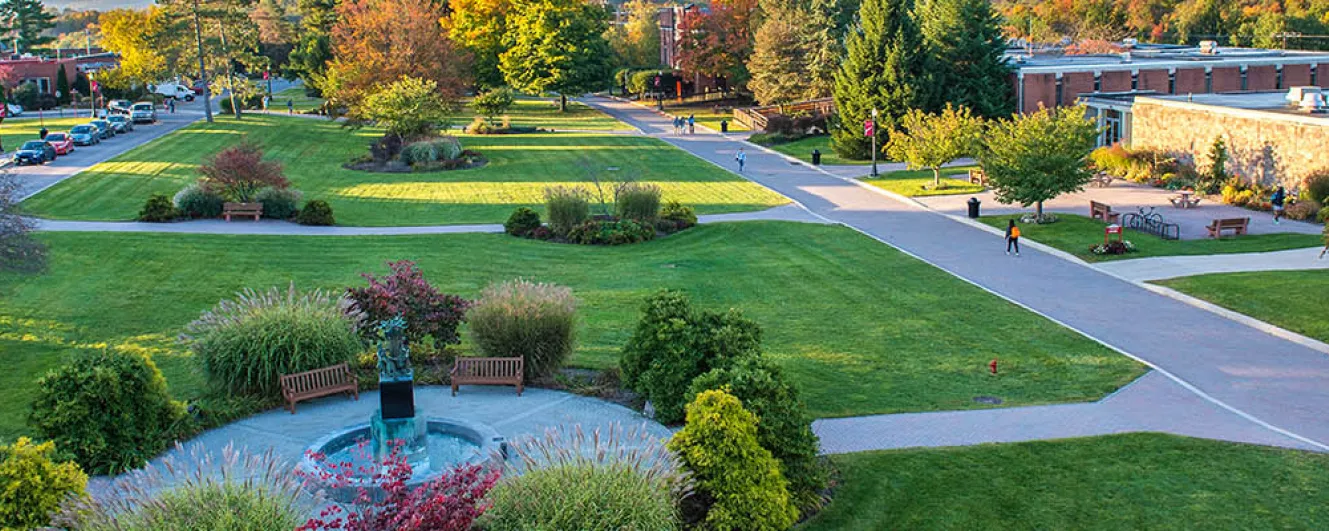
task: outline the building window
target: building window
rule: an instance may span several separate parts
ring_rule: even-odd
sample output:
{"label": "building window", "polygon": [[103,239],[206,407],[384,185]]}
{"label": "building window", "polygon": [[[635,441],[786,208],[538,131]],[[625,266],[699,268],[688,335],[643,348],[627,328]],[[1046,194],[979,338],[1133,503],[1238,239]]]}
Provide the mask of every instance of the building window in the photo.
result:
{"label": "building window", "polygon": [[1240,70],[1240,90],[1246,91],[1248,87],[1248,71],[1244,68]]}
{"label": "building window", "polygon": [[1309,85],[1314,86],[1318,86],[1317,79],[1317,70],[1316,65],[1310,65],[1310,80]]}
{"label": "building window", "polygon": [[1055,84],[1055,98],[1053,104],[1053,108],[1060,106],[1061,104],[1064,93],[1063,83],[1062,79],[1058,78]]}
{"label": "building window", "polygon": [[1133,91],[1138,90],[1139,72],[1132,72],[1131,79],[1131,90]]}
{"label": "building window", "polygon": [[1105,111],[1104,116],[1104,145],[1113,145],[1120,141],[1122,137],[1122,112],[1110,109]]}
{"label": "building window", "polygon": [[1093,91],[1096,93],[1101,91],[1102,83],[1101,74],[1094,74],[1094,82]]}
{"label": "building window", "polygon": [[1281,65],[1276,68],[1276,84],[1275,89],[1279,90],[1283,90],[1283,69]]}
{"label": "building window", "polygon": [[1205,76],[1205,93],[1212,93],[1213,80],[1213,76],[1212,71],[1206,71]]}
{"label": "building window", "polygon": [[1175,72],[1169,72],[1168,77],[1168,88],[1167,92],[1170,94],[1175,94],[1176,74]]}

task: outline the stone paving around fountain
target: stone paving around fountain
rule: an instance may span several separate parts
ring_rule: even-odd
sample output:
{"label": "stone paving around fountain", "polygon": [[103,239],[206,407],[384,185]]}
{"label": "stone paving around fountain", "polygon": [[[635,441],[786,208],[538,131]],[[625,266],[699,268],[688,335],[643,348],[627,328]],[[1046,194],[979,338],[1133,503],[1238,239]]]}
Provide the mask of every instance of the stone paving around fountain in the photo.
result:
{"label": "stone paving around fountain", "polygon": [[[587,432],[617,424],[626,429],[640,428],[662,440],[672,435],[670,430],[630,409],[598,399],[557,391],[527,387],[520,398],[511,386],[463,386],[456,397],[450,396],[450,388],[443,386],[420,386],[415,389],[416,410],[427,417],[459,419],[488,425],[509,441],[528,435],[542,435],[546,429],[579,425]],[[379,405],[378,391],[362,392],[358,401],[339,395],[299,403],[294,416],[284,409],[277,409],[243,419],[204,433],[186,443],[186,449],[201,443],[209,452],[218,454],[228,444],[254,452],[271,451],[293,467],[303,456],[306,449],[318,439],[335,430],[365,423]],[[109,486],[113,478],[97,477],[89,481],[89,492],[95,496]],[[177,449],[153,460],[152,465],[160,464],[164,458],[181,451]],[[185,454],[176,457],[184,461]]]}

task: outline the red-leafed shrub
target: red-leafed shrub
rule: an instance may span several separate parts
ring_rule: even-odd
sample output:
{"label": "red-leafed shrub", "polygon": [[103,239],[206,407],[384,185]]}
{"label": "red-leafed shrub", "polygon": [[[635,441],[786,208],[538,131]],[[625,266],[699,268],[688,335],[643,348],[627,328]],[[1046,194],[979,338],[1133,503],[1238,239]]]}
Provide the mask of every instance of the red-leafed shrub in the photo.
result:
{"label": "red-leafed shrub", "polygon": [[[353,287],[348,289],[348,296],[354,301],[357,308],[366,314],[367,320],[371,325],[400,315],[406,322],[406,337],[411,342],[418,342],[429,336],[436,347],[458,343],[460,339],[457,330],[469,305],[467,300],[459,296],[442,293],[427,281],[413,261],[388,262],[391,273],[380,278],[370,273],[361,274],[370,284],[365,287]],[[370,340],[377,332],[374,326],[365,327],[365,332]]]}
{"label": "red-leafed shrub", "polygon": [[225,149],[207,158],[199,168],[199,173],[204,177],[203,182],[230,200],[240,202],[253,202],[259,190],[268,187],[280,189],[286,188],[289,184],[283,173],[282,165],[277,161],[263,161],[263,152],[257,145],[247,142],[242,142]]}
{"label": "red-leafed shrub", "polygon": [[[478,465],[463,465],[421,485],[412,487],[407,484],[413,472],[411,465],[395,449],[379,467],[355,467],[347,463],[330,463],[320,468],[326,472],[309,479],[333,488],[345,488],[356,478],[368,472],[371,479],[368,486],[360,487],[354,504],[348,510],[332,504],[295,531],[339,530],[344,531],[466,531],[492,505],[485,498],[500,476],[499,470],[486,470]],[[317,461],[324,461],[324,455],[310,455]]]}

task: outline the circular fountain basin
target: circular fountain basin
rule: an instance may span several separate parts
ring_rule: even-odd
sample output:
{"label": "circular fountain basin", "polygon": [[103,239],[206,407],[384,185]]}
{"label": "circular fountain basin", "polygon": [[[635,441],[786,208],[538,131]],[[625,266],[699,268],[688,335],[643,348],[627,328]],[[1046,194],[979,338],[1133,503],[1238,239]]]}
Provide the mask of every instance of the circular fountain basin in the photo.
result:
{"label": "circular fountain basin", "polygon": [[[426,431],[427,459],[411,462],[414,471],[407,486],[417,486],[461,465],[468,464],[488,465],[501,463],[505,449],[504,439],[489,425],[456,419],[428,417]],[[339,430],[324,436],[310,446],[300,465],[303,470],[315,477],[331,474],[334,467],[348,462],[356,473],[349,477],[346,485],[326,485],[326,495],[335,501],[350,502],[357,497],[362,488],[372,487],[371,476],[377,468],[372,455],[371,424],[364,423]],[[325,459],[314,459],[310,454],[324,455]]]}

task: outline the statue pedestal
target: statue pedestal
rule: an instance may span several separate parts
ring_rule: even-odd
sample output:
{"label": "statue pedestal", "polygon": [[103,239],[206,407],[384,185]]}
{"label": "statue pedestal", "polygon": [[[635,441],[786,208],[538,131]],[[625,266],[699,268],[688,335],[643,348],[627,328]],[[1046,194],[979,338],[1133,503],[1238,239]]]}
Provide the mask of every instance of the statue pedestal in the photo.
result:
{"label": "statue pedestal", "polygon": [[405,377],[386,379],[380,378],[379,388],[380,392],[380,410],[384,419],[405,419],[415,417],[413,390],[413,375],[408,373]]}
{"label": "statue pedestal", "polygon": [[384,418],[381,410],[375,412],[371,419],[370,425],[371,437],[375,459],[381,461],[392,454],[395,446],[399,456],[405,458],[415,471],[431,469],[428,449],[427,434],[428,424],[426,419],[422,416],[407,418]]}

